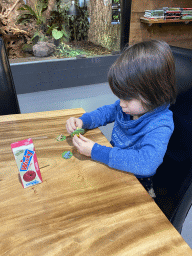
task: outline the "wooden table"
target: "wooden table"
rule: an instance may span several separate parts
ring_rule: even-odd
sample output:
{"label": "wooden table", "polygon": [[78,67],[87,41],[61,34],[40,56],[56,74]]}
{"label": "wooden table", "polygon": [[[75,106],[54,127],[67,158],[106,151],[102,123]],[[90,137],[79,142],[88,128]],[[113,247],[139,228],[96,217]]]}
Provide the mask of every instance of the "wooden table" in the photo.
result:
{"label": "wooden table", "polygon": [[[82,108],[76,109],[5,116],[0,116],[0,193],[1,197],[0,204],[0,256],[8,256],[45,256],[63,256],[67,255],[100,256],[119,255],[123,256],[158,255],[192,255],[192,251],[180,235],[167,219],[142,186],[133,175],[118,171],[98,162],[93,161],[89,158],[79,154],[73,145],[70,135],[68,135],[65,127],[67,119],[72,116],[79,117],[85,112]],[[43,181],[43,183],[24,189],[19,181],[19,172],[9,144],[32,137],[34,143]],[[98,128],[86,132],[85,136],[102,145],[111,146]],[[67,160],[62,158],[62,152],[71,150],[75,156]],[[66,141],[57,141],[56,137],[61,134],[67,135]]]}

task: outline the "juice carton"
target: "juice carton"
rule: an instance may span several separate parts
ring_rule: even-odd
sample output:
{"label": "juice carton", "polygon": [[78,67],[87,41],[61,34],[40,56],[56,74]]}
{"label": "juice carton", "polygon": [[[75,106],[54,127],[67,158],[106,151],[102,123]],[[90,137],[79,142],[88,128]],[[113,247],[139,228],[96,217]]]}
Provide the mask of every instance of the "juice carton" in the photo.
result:
{"label": "juice carton", "polygon": [[20,174],[22,185],[25,188],[42,182],[42,179],[38,163],[34,146],[32,139],[27,139],[25,140],[19,141],[11,144],[11,147],[17,164]]}

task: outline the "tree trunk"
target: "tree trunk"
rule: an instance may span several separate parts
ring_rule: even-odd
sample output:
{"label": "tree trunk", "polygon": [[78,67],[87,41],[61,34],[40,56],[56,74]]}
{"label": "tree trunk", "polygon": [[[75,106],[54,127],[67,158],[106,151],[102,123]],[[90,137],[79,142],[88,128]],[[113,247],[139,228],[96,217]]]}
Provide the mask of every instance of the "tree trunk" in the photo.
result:
{"label": "tree trunk", "polygon": [[120,49],[120,24],[114,25],[111,24],[112,10],[112,1],[110,0],[90,0],[88,8],[90,20],[90,26],[88,32],[88,40],[97,45],[100,45],[110,50],[117,51],[121,50]]}

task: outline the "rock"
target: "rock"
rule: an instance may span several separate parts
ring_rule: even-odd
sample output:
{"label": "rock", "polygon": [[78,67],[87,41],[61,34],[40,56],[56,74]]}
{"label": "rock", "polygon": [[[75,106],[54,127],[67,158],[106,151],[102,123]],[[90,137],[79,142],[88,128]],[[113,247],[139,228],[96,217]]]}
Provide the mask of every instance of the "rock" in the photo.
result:
{"label": "rock", "polygon": [[35,57],[47,57],[51,55],[53,52],[54,54],[55,49],[55,45],[51,43],[45,42],[39,42],[33,46],[33,53]]}

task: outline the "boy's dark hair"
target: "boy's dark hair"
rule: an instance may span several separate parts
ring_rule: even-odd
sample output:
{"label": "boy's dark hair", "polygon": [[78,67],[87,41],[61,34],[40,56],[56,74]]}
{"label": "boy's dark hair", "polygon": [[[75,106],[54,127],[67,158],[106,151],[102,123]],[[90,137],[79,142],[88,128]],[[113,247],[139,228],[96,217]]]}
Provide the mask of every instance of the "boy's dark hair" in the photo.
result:
{"label": "boy's dark hair", "polygon": [[175,103],[177,95],[177,91],[175,77],[175,64],[172,52],[169,46],[166,42],[157,40],[151,40],[138,43],[125,49],[121,55],[111,67],[108,73],[108,79],[112,92],[119,98],[125,100],[137,99],[141,100],[143,107],[149,111],[165,104],[166,106]]}

